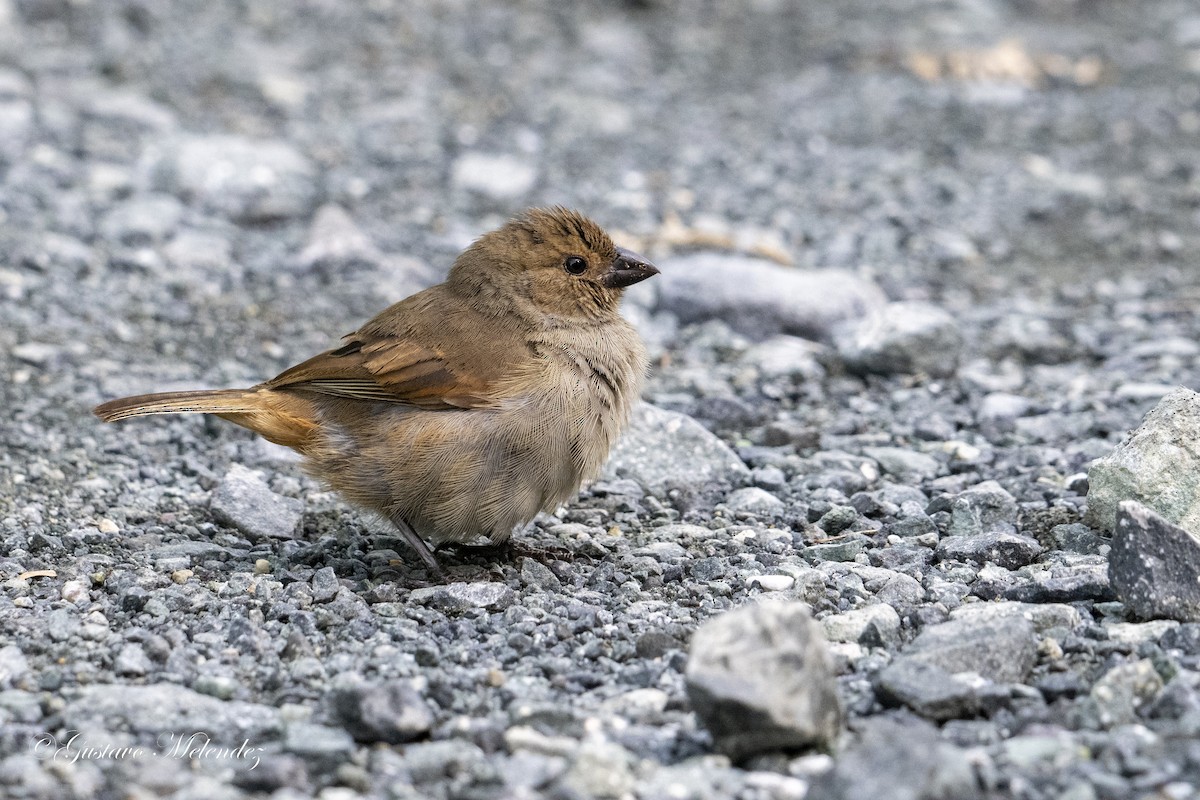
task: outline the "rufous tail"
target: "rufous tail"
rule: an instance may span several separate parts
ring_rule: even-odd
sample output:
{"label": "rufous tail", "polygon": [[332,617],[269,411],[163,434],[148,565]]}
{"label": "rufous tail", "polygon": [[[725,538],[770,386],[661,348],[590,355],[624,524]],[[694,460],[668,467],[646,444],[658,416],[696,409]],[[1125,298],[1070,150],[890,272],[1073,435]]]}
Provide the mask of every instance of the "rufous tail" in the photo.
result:
{"label": "rufous tail", "polygon": [[203,413],[221,414],[258,411],[263,407],[254,390],[231,389],[227,390],[197,390],[138,395],[109,401],[94,408],[92,412],[104,422],[113,422],[134,417],[158,414]]}
{"label": "rufous tail", "polygon": [[97,406],[92,412],[106,423],[142,416],[161,414],[205,413],[213,414],[253,431],[273,442],[305,452],[319,428],[315,410],[309,401],[294,394],[258,388],[254,389],[209,390],[173,392],[141,395],[113,400]]}

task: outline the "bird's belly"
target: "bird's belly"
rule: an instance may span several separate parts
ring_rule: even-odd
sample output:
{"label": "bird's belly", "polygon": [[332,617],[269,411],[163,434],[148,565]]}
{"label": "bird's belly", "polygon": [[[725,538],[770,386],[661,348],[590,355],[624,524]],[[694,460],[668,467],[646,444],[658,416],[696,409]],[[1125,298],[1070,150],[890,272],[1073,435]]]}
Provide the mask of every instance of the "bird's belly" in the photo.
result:
{"label": "bird's belly", "polygon": [[333,425],[320,459],[322,468],[311,470],[353,503],[388,515],[398,514],[432,542],[464,541],[483,535],[500,542],[542,510],[550,510],[574,496],[583,480],[593,477],[603,464],[620,423],[599,406],[571,394],[552,394],[539,401],[516,398],[497,408],[454,411],[425,411],[381,404],[368,426],[356,426],[357,435],[349,436],[346,427]]}

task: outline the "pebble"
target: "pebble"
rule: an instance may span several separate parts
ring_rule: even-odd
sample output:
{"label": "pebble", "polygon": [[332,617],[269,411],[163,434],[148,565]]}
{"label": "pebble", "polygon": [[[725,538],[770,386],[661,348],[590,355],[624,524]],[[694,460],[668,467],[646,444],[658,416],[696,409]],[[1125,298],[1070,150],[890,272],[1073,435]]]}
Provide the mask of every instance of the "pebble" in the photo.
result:
{"label": "pebble", "polygon": [[843,328],[837,338],[837,348],[840,356],[850,369],[865,373],[888,375],[921,373],[935,377],[946,377],[955,374],[963,344],[957,321],[942,308],[924,302],[895,302],[879,308]]}
{"label": "pebble", "polygon": [[662,262],[659,283],[659,310],[672,313],[683,323],[714,319],[726,320],[739,332],[760,340],[784,333],[819,341],[829,341],[836,327],[846,321],[860,318],[884,304],[883,293],[876,285],[850,272],[838,270],[804,270],[788,268],[760,259],[702,252]]}
{"label": "pebble", "polygon": [[794,603],[747,606],[721,615],[702,625],[692,637],[686,673],[688,697],[697,715],[712,734],[716,748],[736,760],[762,752],[807,747],[823,747],[832,744],[840,733],[842,713],[830,657],[818,623],[813,621],[805,604]]}
{"label": "pebble", "polygon": [[467,152],[456,159],[452,167],[452,182],[458,188],[482,195],[494,201],[510,203],[528,194],[535,185],[538,175],[534,165],[522,159],[505,154],[476,152]]}
{"label": "pebble", "polygon": [[356,741],[364,743],[383,742],[389,744],[400,744],[418,739],[428,734],[434,723],[433,714],[420,694],[404,681],[392,681],[384,683],[349,682],[335,687],[329,700],[332,714]]}
{"label": "pebble", "polygon": [[238,464],[233,464],[213,493],[210,502],[210,507],[215,518],[223,524],[233,527],[251,539],[257,541],[268,539],[289,539],[294,537],[301,520],[303,507],[302,501],[275,494],[259,474]]}
{"label": "pebble", "polygon": [[940,540],[937,549],[938,558],[980,563],[992,563],[1008,569],[1014,569],[1029,564],[1041,553],[1043,549],[1037,540],[1024,535],[1002,531],[995,531],[969,535],[955,535],[946,537]]}
{"label": "pebble", "polygon": [[1108,578],[1115,595],[1136,615],[1144,619],[1166,618],[1184,621],[1200,621],[1200,585],[1195,578],[1200,572],[1200,542],[1195,535],[1168,521],[1140,503],[1126,500],[1118,506],[1116,527],[1108,560]]}
{"label": "pebble", "polygon": [[445,611],[454,612],[461,612],[473,609],[502,610],[513,604],[515,597],[513,590],[503,583],[489,582],[455,582],[438,586],[418,588],[412,591],[409,596],[410,602],[417,605],[425,605]]}
{"label": "pebble", "polygon": [[900,646],[901,619],[893,607],[885,603],[880,603],[824,617],[821,621],[826,638],[831,641],[858,643],[866,647],[881,647],[893,650]]}
{"label": "pebble", "polygon": [[1084,522],[1090,527],[1109,532],[1115,530],[1119,503],[1131,500],[1140,502],[1167,521],[1200,535],[1200,493],[1180,490],[1179,476],[1200,472],[1200,455],[1193,448],[1181,447],[1179,442],[1200,441],[1200,393],[1180,387],[1162,399],[1143,419],[1139,426],[1109,454],[1092,462],[1088,470],[1088,507]]}
{"label": "pebble", "polygon": [[729,487],[749,481],[749,469],[727,445],[689,416],[661,409],[646,403],[641,403],[635,407],[630,427],[618,441],[603,472],[604,480],[633,479],[651,495],[666,498],[673,491],[682,491],[690,495],[719,495]]}
{"label": "pebble", "polygon": [[169,154],[159,166],[159,187],[241,223],[257,223],[302,216],[312,209],[316,196],[316,170],[310,161],[290,144],[282,140],[255,139],[237,135],[217,134],[185,137],[169,149]]}
{"label": "pebble", "polygon": [[782,514],[786,505],[774,495],[759,487],[748,487],[734,491],[725,502],[727,509],[734,514],[747,514],[762,518],[770,518]]}

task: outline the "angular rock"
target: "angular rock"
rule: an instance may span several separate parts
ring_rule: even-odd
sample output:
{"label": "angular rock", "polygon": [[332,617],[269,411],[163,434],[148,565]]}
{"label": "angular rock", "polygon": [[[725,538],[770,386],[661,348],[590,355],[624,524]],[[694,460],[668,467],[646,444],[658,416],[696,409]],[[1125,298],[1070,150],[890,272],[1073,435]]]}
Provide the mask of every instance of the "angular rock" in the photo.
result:
{"label": "angular rock", "polygon": [[819,341],[831,339],[834,328],[847,320],[857,319],[884,305],[884,294],[874,283],[843,270],[804,270],[785,267],[760,259],[711,253],[698,254],[674,259],[664,265],[659,282],[659,308],[676,314],[682,323],[716,318],[725,320],[738,331],[759,340],[781,333],[792,334]]}
{"label": "angular rock", "polygon": [[826,638],[831,641],[854,642],[867,647],[881,647],[893,649],[899,645],[901,621],[899,615],[894,608],[884,603],[876,604],[825,617],[821,621]]}
{"label": "angular rock", "polygon": [[975,683],[966,677],[961,678],[934,665],[907,659],[899,659],[878,673],[875,680],[875,688],[881,699],[887,704],[904,706],[926,719],[940,721],[973,717],[980,712],[982,701]]}
{"label": "angular rock", "polygon": [[894,302],[839,332],[836,343],[840,355],[850,369],[857,372],[888,375],[921,373],[937,377],[952,376],[957,369],[962,347],[962,337],[955,319],[947,312],[939,307],[920,302]]}
{"label": "angular rock", "polygon": [[1015,526],[1018,516],[1018,508],[1015,498],[995,481],[989,480],[965,490],[954,497],[950,504],[951,517],[949,531],[950,535],[968,535],[994,531],[1015,531]]}
{"label": "angular rock", "polygon": [[276,495],[258,474],[240,464],[234,464],[214,491],[210,501],[210,508],[215,518],[221,523],[235,528],[252,540],[293,538],[302,517],[303,504],[300,500]]}
{"label": "angular rock", "polygon": [[1026,679],[1036,662],[1037,644],[1032,623],[1021,615],[1008,615],[989,619],[958,618],[926,627],[903,652],[899,659],[915,661],[935,666],[951,674],[971,672],[997,683],[1020,683]]}
{"label": "angular rock", "polygon": [[438,586],[424,587],[413,590],[409,597],[411,603],[429,606],[451,612],[460,612],[472,609],[502,610],[511,606],[515,598],[515,594],[512,589],[503,583],[491,582],[456,582]]}
{"label": "angular rock", "polygon": [[339,276],[356,269],[373,267],[384,259],[383,255],[369,238],[356,224],[348,212],[340,206],[327,203],[318,209],[311,224],[306,245],[297,258],[297,265],[304,270],[314,270],[329,276]]}
{"label": "angular rock", "polygon": [[184,736],[196,731],[206,732],[215,743],[240,744],[248,737],[252,743],[271,739],[282,727],[279,709],[270,706],[238,701],[223,701],[174,684],[162,683],[142,686],[128,685],[99,685],[83,687],[68,697],[62,716],[65,727],[83,731],[127,730],[135,734],[154,736],[165,734]]}
{"label": "angular rock", "polygon": [[526,195],[533,187],[537,180],[537,170],[532,163],[510,155],[475,152],[467,152],[454,161],[452,169],[452,182],[456,186],[498,201],[513,201]]}
{"label": "angular rock", "polygon": [[1200,449],[1193,444],[1200,441],[1200,394],[1185,388],[1179,388],[1169,394],[1147,414],[1128,438],[1107,455],[1091,463],[1088,472],[1088,508],[1084,521],[1090,527],[1106,531],[1114,531],[1119,503],[1128,500],[1139,501],[1168,522],[1200,534],[1200,483],[1190,478],[1200,471]]}
{"label": "angular rock", "polygon": [[434,722],[433,714],[424,700],[413,687],[401,680],[378,684],[356,683],[334,687],[330,699],[333,715],[356,741],[364,743],[384,742],[390,744],[399,744],[421,738],[428,733]]}
{"label": "angular rock", "polygon": [[705,623],[692,638],[686,675],[688,694],[696,713],[711,732],[716,748],[737,761],[757,753],[806,747],[830,747],[840,732],[842,714],[831,659],[818,623],[812,619],[804,603],[750,605],[726,613]]}
{"label": "angular rock", "polygon": [[965,751],[940,739],[936,729],[924,721],[911,718],[901,719],[878,717],[861,720],[857,737],[836,760],[832,769],[814,781],[805,800],[864,800],[868,798],[887,798],[891,800],[976,800],[983,797],[973,766]]}
{"label": "angular rock", "polygon": [[1139,722],[1139,711],[1153,702],[1165,685],[1150,659],[1142,659],[1131,663],[1120,664],[1110,669],[1095,683],[1079,710],[1081,727],[1096,729],[1106,729]]}
{"label": "angular rock", "polygon": [[254,223],[305,215],[312,207],[316,198],[316,171],[312,163],[289,144],[281,140],[258,140],[235,135],[213,135],[186,138],[170,151],[171,155],[159,165],[159,186],[239,222]]}
{"label": "angular rock", "polygon": [[768,380],[783,378],[813,381],[821,380],[826,371],[817,360],[826,348],[809,340],[787,335],[778,335],[752,346],[741,355],[738,362],[755,368],[761,377]]}
{"label": "angular rock", "polygon": [[1116,518],[1116,527],[1108,560],[1108,577],[1113,591],[1132,613],[1144,619],[1166,618],[1184,621],[1200,621],[1200,583],[1196,580],[1200,572],[1200,538],[1168,521],[1140,503],[1126,500],[1119,505]]}
{"label": "angular rock", "polygon": [[758,487],[748,487],[737,490],[730,495],[725,504],[730,512],[751,514],[762,517],[771,517],[783,513],[786,505],[774,495]]}
{"label": "angular rock", "polygon": [[631,424],[616,445],[602,475],[603,480],[632,479],[653,495],[663,498],[671,489],[681,489],[708,497],[714,497],[725,492],[729,487],[749,481],[750,471],[733,450],[718,438],[689,416],[660,409],[647,403],[641,403],[634,409]]}
{"label": "angular rock", "polygon": [[939,558],[973,562],[981,564],[990,562],[1008,569],[1015,569],[1030,563],[1043,551],[1040,543],[1035,539],[1019,534],[1000,531],[995,531],[969,535],[944,537],[938,544],[937,551]]}
{"label": "angular rock", "polygon": [[878,462],[883,471],[902,481],[915,482],[934,477],[938,474],[941,464],[934,458],[926,454],[898,447],[866,447],[862,453]]}

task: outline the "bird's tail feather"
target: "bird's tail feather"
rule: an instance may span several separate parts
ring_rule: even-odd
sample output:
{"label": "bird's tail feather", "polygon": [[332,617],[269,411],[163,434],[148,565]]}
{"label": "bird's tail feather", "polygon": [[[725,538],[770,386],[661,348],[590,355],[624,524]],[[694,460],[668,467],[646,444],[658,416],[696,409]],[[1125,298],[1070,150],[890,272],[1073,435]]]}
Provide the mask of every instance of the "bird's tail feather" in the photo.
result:
{"label": "bird's tail feather", "polygon": [[102,404],[93,409],[93,413],[107,423],[135,417],[158,414],[203,413],[224,414],[253,412],[261,409],[262,405],[256,396],[258,392],[242,389],[223,390],[199,390],[146,394],[117,399]]}

